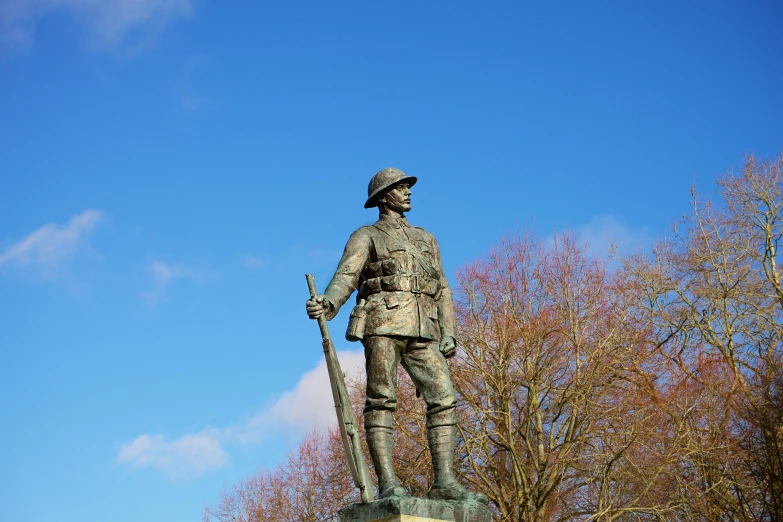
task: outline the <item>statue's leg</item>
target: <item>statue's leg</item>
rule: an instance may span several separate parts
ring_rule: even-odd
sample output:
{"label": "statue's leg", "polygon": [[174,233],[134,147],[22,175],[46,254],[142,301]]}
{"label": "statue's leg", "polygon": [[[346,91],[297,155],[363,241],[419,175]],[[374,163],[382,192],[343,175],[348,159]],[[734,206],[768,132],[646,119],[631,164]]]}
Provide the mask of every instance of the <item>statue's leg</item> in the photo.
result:
{"label": "statue's leg", "polygon": [[394,471],[392,455],[393,447],[392,415],[396,407],[396,374],[401,352],[406,342],[401,339],[379,336],[371,336],[364,339],[367,377],[367,397],[364,412],[364,419],[368,446],[379,485],[379,498],[408,495],[407,491],[400,485]]}
{"label": "statue's leg", "polygon": [[488,503],[487,495],[467,491],[454,477],[454,459],[456,432],[456,398],[447,364],[436,342],[421,340],[410,345],[408,350],[404,353],[401,362],[416,386],[421,392],[427,406],[427,436],[433,463],[434,481],[428,495],[431,499],[442,500],[458,500]]}

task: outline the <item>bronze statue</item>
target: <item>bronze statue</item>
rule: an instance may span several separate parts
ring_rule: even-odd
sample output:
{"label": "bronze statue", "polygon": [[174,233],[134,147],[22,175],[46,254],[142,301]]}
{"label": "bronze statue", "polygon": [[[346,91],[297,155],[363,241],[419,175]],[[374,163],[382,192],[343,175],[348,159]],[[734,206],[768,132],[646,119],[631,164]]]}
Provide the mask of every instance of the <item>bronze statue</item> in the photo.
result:
{"label": "bronze statue", "polygon": [[418,179],[394,168],[386,168],[375,174],[369,184],[365,208],[378,207],[380,216],[376,223],[356,230],[349,239],[335,274],[323,295],[306,301],[308,316],[313,319],[323,316],[330,321],[354,292],[358,290],[357,303],[351,314],[347,335],[348,340],[361,340],[365,349],[367,380],[367,398],[363,413],[368,445],[378,479],[380,499],[407,496],[407,491],[399,483],[392,465],[392,415],[396,408],[396,376],[398,364],[403,366],[422,395],[427,407],[427,435],[434,469],[434,482],[428,494],[431,499],[487,502],[487,495],[467,491],[455,478],[453,468],[456,428],[456,398],[446,360],[456,352],[455,316],[451,290],[444,274],[437,242],[431,234],[418,227],[412,227],[403,215],[411,209],[411,188]]}

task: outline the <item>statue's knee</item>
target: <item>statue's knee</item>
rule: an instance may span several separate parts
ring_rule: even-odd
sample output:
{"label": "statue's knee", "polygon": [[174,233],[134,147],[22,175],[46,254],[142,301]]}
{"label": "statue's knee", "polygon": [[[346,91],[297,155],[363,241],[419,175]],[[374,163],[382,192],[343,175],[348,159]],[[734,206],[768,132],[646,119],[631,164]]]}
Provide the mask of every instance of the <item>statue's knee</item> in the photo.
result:
{"label": "statue's knee", "polygon": [[457,398],[454,389],[450,386],[435,390],[434,396],[430,396],[428,402],[426,393],[425,396],[425,402],[427,402],[428,410],[435,411],[454,409],[457,403]]}
{"label": "statue's knee", "polygon": [[426,424],[427,428],[431,428],[441,426],[451,426],[456,425],[457,421],[456,414],[456,408],[453,406],[445,409],[434,411],[429,411],[427,414],[427,422]]}
{"label": "statue's knee", "polygon": [[364,413],[364,421],[365,429],[376,428],[392,428],[392,411],[386,410],[366,410]]}

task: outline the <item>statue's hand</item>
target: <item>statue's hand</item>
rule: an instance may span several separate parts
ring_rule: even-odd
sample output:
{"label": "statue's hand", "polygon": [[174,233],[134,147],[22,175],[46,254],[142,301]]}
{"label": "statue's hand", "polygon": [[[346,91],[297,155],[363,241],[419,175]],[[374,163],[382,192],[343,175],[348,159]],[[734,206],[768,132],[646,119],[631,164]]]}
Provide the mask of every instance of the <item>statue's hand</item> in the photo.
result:
{"label": "statue's hand", "polygon": [[320,294],[315,300],[311,299],[306,302],[307,313],[310,319],[317,319],[327,311],[330,307],[329,301],[325,300],[324,296]]}
{"label": "statue's hand", "polygon": [[440,343],[439,348],[444,357],[448,359],[454,356],[456,352],[456,341],[454,337],[448,336],[444,336]]}

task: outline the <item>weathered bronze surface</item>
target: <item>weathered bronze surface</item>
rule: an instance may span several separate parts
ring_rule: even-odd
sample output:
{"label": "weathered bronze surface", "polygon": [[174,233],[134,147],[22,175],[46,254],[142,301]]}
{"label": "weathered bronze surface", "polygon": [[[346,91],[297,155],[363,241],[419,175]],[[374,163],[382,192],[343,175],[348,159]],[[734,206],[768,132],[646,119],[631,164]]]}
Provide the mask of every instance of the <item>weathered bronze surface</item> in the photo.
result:
{"label": "weathered bronze surface", "polygon": [[428,520],[454,522],[492,522],[492,514],[485,505],[473,502],[443,501],[437,501],[407,497],[393,497],[368,504],[355,504],[338,511],[338,522],[357,522],[394,520],[398,517],[402,520],[408,519],[419,520]]}
{"label": "weathered bronze surface", "polygon": [[389,168],[378,171],[369,184],[366,208],[379,207],[379,219],[375,224],[358,229],[350,236],[335,274],[323,295],[306,301],[308,317],[333,319],[354,292],[358,292],[346,336],[350,340],[361,340],[365,350],[367,378],[367,397],[364,410],[364,419],[368,445],[379,482],[380,499],[408,496],[406,490],[400,486],[392,465],[392,415],[396,408],[396,376],[399,363],[407,371],[426,403],[428,436],[434,471],[434,483],[428,495],[431,499],[487,503],[487,497],[481,493],[468,492],[454,477],[453,464],[456,418],[456,398],[446,360],[456,352],[455,316],[451,290],[443,271],[438,245],[434,237],[423,229],[409,224],[404,214],[411,210],[411,186],[418,180],[397,169]]}

